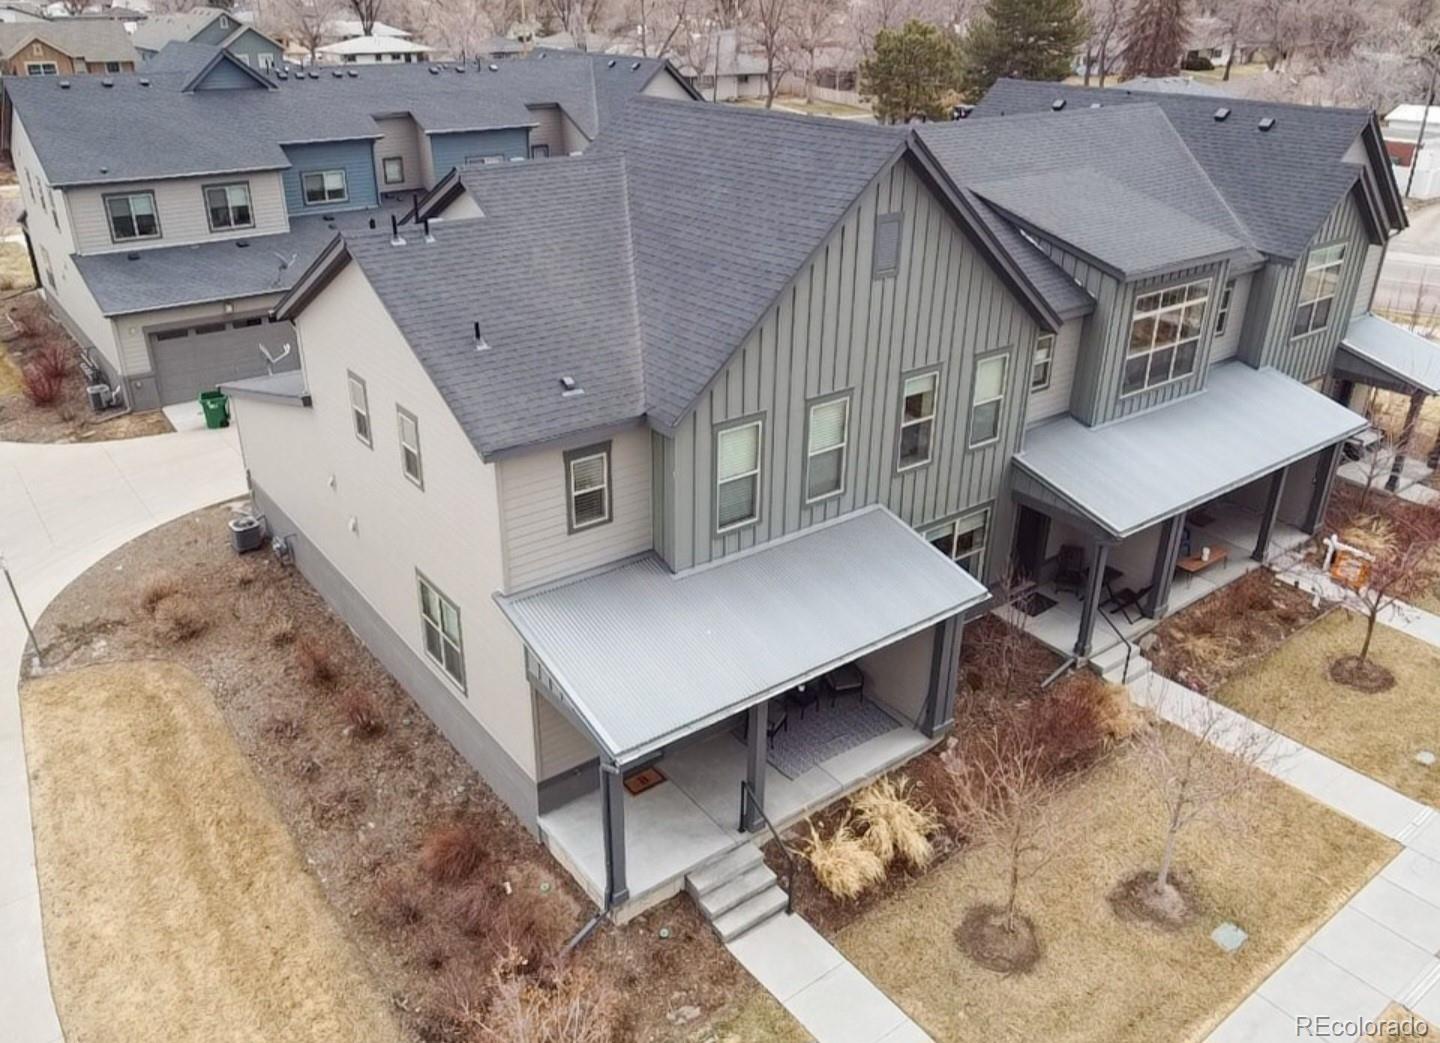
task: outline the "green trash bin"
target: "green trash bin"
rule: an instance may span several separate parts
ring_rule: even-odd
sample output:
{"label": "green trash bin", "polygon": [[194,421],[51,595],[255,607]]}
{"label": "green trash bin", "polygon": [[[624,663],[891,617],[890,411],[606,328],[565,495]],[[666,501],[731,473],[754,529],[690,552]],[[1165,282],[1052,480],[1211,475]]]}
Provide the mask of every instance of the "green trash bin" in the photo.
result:
{"label": "green trash bin", "polygon": [[215,429],[229,426],[229,413],[227,396],[220,390],[208,390],[200,393],[199,402],[203,412],[207,428]]}

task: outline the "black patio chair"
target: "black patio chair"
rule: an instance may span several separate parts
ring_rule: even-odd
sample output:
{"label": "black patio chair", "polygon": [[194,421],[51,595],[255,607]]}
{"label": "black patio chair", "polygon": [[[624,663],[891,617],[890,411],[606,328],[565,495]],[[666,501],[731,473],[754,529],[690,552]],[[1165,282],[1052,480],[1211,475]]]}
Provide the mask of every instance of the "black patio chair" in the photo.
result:
{"label": "black patio chair", "polygon": [[1054,582],[1057,591],[1070,591],[1081,597],[1087,585],[1088,573],[1084,548],[1078,545],[1061,545],[1057,557],[1057,569]]}

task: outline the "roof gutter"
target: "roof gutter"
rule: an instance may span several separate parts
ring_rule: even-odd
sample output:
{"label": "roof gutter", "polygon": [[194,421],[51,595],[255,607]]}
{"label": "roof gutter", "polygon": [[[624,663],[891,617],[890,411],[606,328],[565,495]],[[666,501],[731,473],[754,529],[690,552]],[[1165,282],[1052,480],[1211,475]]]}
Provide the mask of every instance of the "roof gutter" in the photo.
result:
{"label": "roof gutter", "polygon": [[289,321],[299,314],[309,303],[350,261],[351,257],[342,235],[338,233],[311,263],[291,287],[272,308],[271,315],[277,321]]}

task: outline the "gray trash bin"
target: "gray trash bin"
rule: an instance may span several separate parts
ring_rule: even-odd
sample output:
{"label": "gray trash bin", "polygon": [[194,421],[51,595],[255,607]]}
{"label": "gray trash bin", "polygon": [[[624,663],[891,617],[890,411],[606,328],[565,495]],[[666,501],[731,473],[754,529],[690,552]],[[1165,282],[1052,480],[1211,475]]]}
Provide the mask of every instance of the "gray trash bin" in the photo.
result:
{"label": "gray trash bin", "polygon": [[264,542],[264,523],[259,517],[244,515],[232,519],[228,522],[233,548],[238,555],[259,549]]}

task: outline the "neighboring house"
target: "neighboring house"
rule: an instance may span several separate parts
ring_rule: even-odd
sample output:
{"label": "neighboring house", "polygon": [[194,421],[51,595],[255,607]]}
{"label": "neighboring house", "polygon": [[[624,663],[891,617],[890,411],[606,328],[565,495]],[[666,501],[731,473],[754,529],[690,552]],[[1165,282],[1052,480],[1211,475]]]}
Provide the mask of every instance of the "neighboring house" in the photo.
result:
{"label": "neighboring house", "polygon": [[749,98],[763,98],[766,94],[767,63],[764,56],[747,48],[738,29],[725,29],[711,33],[707,40],[692,47],[680,65],[680,70],[703,97],[712,101],[731,101]]}
{"label": "neighboring house", "polygon": [[170,42],[191,42],[222,47],[246,64],[258,69],[267,69],[282,62],[284,51],[281,44],[227,10],[201,6],[182,13],[151,16],[135,28],[132,37],[135,48],[147,59],[157,54]]}
{"label": "neighboring house", "polygon": [[56,21],[17,21],[0,24],[0,75],[5,77],[129,72],[136,66],[137,54],[123,25],[109,20],[72,19]]}
{"label": "neighboring house", "polygon": [[215,45],[171,42],[137,73],[102,77],[17,78],[6,82],[7,124],[37,277],[47,300],[127,406],[142,410],[184,401],[225,379],[266,371],[259,344],[275,355],[294,339],[288,324],[270,322],[269,308],[341,226],[386,224],[455,166],[471,160],[502,161],[581,151],[632,96],[643,93],[690,98],[682,80],[660,60],[612,68],[590,58],[561,56],[508,62],[495,70],[444,66],[260,71]]}
{"label": "neighboring house", "polygon": [[1402,192],[1412,198],[1425,200],[1440,196],[1440,152],[1431,146],[1440,129],[1440,107],[1417,104],[1401,104],[1384,117],[1382,125],[1386,149],[1394,169],[1394,174]]}
{"label": "neighboring house", "polygon": [[426,62],[430,60],[432,50],[429,46],[410,39],[394,36],[361,36],[347,38],[318,48],[316,52],[318,60],[331,62],[363,64]]}
{"label": "neighboring house", "polygon": [[0,3],[0,22],[8,23],[25,22],[46,22],[47,18],[42,9],[36,5],[12,0]]}

